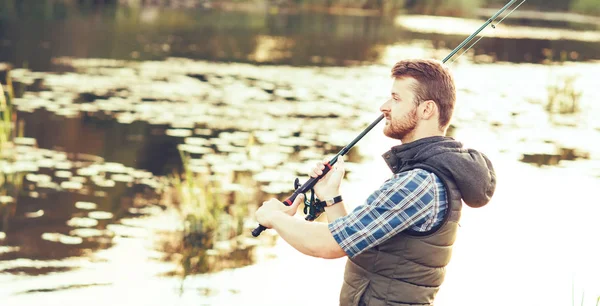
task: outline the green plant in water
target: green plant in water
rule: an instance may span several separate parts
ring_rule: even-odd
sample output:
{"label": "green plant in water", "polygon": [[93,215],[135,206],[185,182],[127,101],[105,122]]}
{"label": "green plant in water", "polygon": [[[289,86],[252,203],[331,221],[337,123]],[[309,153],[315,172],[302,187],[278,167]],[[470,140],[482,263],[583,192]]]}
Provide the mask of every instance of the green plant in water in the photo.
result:
{"label": "green plant in water", "polygon": [[568,114],[572,114],[579,111],[579,101],[582,95],[582,92],[577,90],[573,85],[576,80],[576,76],[566,76],[558,79],[555,84],[553,84],[547,87],[548,99],[545,110],[551,113]]}
{"label": "green plant in water", "polygon": [[[572,282],[572,306],[575,306],[575,280],[573,277]],[[585,291],[582,291],[581,296],[580,305],[583,306],[584,306],[585,296]],[[599,295],[596,299],[596,306],[600,305],[600,297]]]}
{"label": "green plant in water", "polygon": [[21,189],[24,173],[19,172],[13,167],[14,155],[14,151],[12,141],[14,126],[13,120],[12,103],[13,96],[12,85],[9,73],[7,71],[6,76],[6,92],[3,85],[0,81],[0,231],[8,231],[9,219],[13,215],[16,208],[16,200],[18,193]]}
{"label": "green plant in water", "polygon": [[439,0],[424,0],[422,1],[415,1],[414,7],[410,9],[416,11],[416,12],[428,15],[445,15],[463,17],[472,16],[478,8],[482,6],[484,2],[483,0],[449,0],[445,1]]}
{"label": "green plant in water", "polygon": [[7,75],[7,91],[5,92],[1,83],[0,84],[0,112],[2,116],[0,123],[0,151],[8,144],[11,139],[12,131],[12,91],[11,86],[10,79]]}
{"label": "green plant in water", "polygon": [[186,153],[180,150],[180,155],[183,166],[183,173],[171,176],[170,180],[179,197],[180,203],[180,209],[183,216],[184,223],[183,252],[182,264],[184,276],[195,273],[204,273],[210,271],[212,265],[210,260],[211,250],[214,245],[216,236],[219,226],[219,218],[224,212],[225,202],[219,191],[219,185],[198,173],[194,173],[190,167],[190,156]]}
{"label": "green plant in water", "polygon": [[7,161],[0,159],[0,227],[0,231],[7,232],[9,225],[10,217],[14,215],[16,208],[17,195],[21,189],[24,176],[24,173],[18,172],[11,168],[7,162]]}
{"label": "green plant in water", "polygon": [[597,0],[574,0],[573,2],[572,0],[570,7],[572,11],[587,14],[591,14],[600,15],[600,5],[599,5]]}
{"label": "green plant in water", "polygon": [[183,179],[179,176],[174,177],[173,182],[176,189],[181,197],[182,211],[185,216],[186,229],[188,234],[196,235],[200,238],[201,245],[208,248],[212,248],[214,235],[218,227],[220,215],[224,212],[225,202],[219,191],[220,187],[217,182],[212,182],[207,178],[199,174],[192,171],[189,165],[190,156],[180,150],[180,154],[183,165]]}

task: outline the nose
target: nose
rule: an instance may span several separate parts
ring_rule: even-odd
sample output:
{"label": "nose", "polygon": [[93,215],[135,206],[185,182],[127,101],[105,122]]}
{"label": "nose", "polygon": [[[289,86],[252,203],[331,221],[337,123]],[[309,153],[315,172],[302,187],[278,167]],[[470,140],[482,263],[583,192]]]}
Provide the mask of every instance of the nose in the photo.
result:
{"label": "nose", "polygon": [[383,103],[380,107],[380,111],[383,113],[389,112],[390,110],[390,103],[392,99],[391,98],[387,100],[385,100],[387,101]]}

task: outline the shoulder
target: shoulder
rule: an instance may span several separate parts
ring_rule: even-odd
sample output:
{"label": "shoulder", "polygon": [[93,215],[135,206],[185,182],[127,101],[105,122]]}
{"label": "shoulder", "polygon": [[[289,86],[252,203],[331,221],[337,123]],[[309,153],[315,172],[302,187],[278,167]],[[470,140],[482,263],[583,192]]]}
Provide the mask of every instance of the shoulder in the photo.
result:
{"label": "shoulder", "polygon": [[433,172],[423,169],[418,168],[398,173],[397,173],[384,184],[383,189],[390,190],[395,190],[397,191],[402,190],[406,193],[416,193],[428,192],[445,193],[446,188],[440,177]]}
{"label": "shoulder", "polygon": [[387,182],[402,181],[416,181],[430,183],[434,183],[441,182],[440,178],[439,178],[434,172],[419,168],[406,171],[394,174],[394,176]]}

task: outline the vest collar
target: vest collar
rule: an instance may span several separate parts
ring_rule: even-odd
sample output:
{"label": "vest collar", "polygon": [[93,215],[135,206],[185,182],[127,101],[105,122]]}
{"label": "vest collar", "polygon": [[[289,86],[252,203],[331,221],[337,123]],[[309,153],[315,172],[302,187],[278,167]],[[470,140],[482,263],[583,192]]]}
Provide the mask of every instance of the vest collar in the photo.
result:
{"label": "vest collar", "polygon": [[385,153],[382,156],[388,166],[393,173],[397,173],[406,166],[416,163],[421,159],[418,153],[422,151],[424,147],[436,142],[440,142],[444,140],[453,139],[445,136],[432,136],[430,137],[421,138],[412,142],[395,146]]}

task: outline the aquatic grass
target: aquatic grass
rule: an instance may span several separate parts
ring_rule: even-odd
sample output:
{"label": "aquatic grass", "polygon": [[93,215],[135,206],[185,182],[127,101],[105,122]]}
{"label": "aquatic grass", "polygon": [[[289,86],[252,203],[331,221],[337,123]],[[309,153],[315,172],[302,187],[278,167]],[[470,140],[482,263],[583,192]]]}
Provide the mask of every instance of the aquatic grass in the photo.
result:
{"label": "aquatic grass", "polygon": [[475,15],[476,10],[483,6],[486,1],[482,0],[449,0],[445,1],[437,0],[424,0],[422,1],[406,1],[412,3],[404,6],[406,9],[412,12],[428,15],[440,15],[460,17],[466,17]]}
{"label": "aquatic grass", "polygon": [[577,113],[580,109],[579,102],[582,95],[582,92],[576,89],[574,85],[577,78],[576,76],[564,76],[558,78],[555,82],[547,87],[547,91],[548,99],[546,105],[546,111],[550,113],[569,114]]}
{"label": "aquatic grass", "polygon": [[187,275],[210,272],[216,268],[218,253],[214,248],[220,228],[224,226],[220,221],[222,216],[225,212],[226,204],[219,181],[211,180],[208,173],[193,172],[190,163],[192,158],[188,152],[179,149],[183,172],[173,174],[169,179],[176,192],[179,204],[179,209],[182,216],[184,228],[181,250],[181,264],[184,280]]}
{"label": "aquatic grass", "polygon": [[[573,277],[572,282],[571,294],[572,298],[572,306],[574,306],[576,305],[575,294],[575,280]],[[585,296],[585,291],[584,289],[581,293],[580,306],[584,306]],[[595,306],[599,306],[600,304],[600,296],[598,296],[595,301],[596,301]]]}
{"label": "aquatic grass", "polygon": [[212,181],[200,173],[194,173],[190,166],[190,162],[191,158],[189,154],[179,149],[183,167],[183,171],[181,175],[173,175],[171,178],[181,202],[180,208],[184,216],[187,239],[192,239],[192,235],[201,239],[192,243],[209,249],[213,247],[214,239],[219,223],[219,216],[224,213],[225,203],[223,198],[220,194],[220,187],[217,181]]}
{"label": "aquatic grass", "polygon": [[2,117],[0,123],[0,152],[8,144],[11,138],[12,132],[12,104],[11,106],[12,98],[12,92],[11,87],[10,78],[11,77],[7,76],[7,89],[5,92],[3,86],[0,82],[0,111]]}
{"label": "aquatic grass", "polygon": [[14,169],[8,161],[0,158],[0,230],[4,232],[8,230],[10,219],[15,214],[18,195],[21,190],[25,174]]}
{"label": "aquatic grass", "polygon": [[[202,162],[191,157],[190,153],[182,145],[178,149],[182,163],[182,171],[174,173],[168,177],[170,184],[173,188],[183,224],[183,238],[176,248],[180,256],[179,260],[183,281],[188,275],[208,273],[226,268],[230,268],[250,264],[253,260],[252,253],[256,244],[248,238],[250,231],[246,225],[250,215],[248,203],[255,202],[256,189],[253,183],[252,176],[244,171],[234,171],[233,176],[223,177],[215,176],[211,167],[198,167]],[[253,142],[251,136],[247,145],[251,146]]]}
{"label": "aquatic grass", "polygon": [[9,74],[7,71],[6,78],[6,92],[3,85],[0,81],[0,113],[1,118],[0,123],[0,199],[0,228],[4,233],[8,230],[10,218],[16,210],[17,195],[21,189],[24,174],[15,169],[12,163],[14,159],[14,150],[12,140],[14,127],[12,107],[12,85]]}
{"label": "aquatic grass", "polygon": [[599,5],[597,0],[575,0],[571,2],[570,7],[571,11],[587,14],[600,15],[600,5]]}

